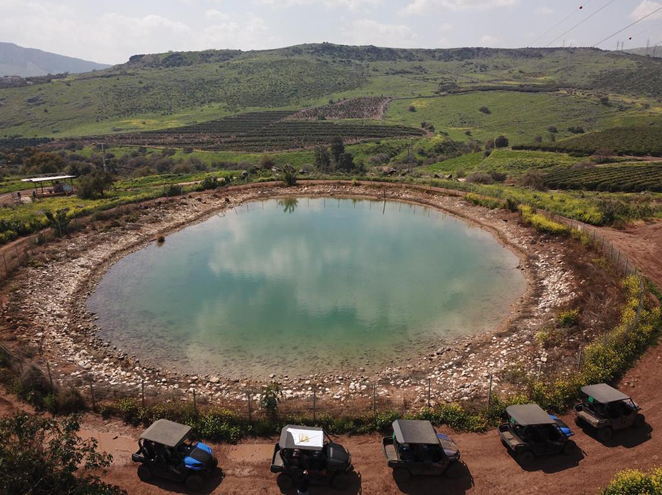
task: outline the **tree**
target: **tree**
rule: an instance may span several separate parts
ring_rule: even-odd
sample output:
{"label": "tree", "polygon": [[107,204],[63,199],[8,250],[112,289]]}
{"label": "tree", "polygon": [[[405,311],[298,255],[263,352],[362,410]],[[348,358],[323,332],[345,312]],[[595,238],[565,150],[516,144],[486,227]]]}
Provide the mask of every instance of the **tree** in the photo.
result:
{"label": "tree", "polygon": [[332,139],[330,147],[330,153],[333,160],[336,165],[338,165],[340,157],[345,151],[344,145],[343,141],[341,137],[336,137]]}
{"label": "tree", "polygon": [[272,169],[276,164],[274,160],[270,155],[266,154],[265,154],[260,157],[259,164],[260,168],[267,170]]}
{"label": "tree", "polygon": [[331,164],[331,158],[328,149],[325,147],[316,147],[314,154],[314,162],[317,169],[323,172],[328,170]]}
{"label": "tree", "polygon": [[495,141],[495,144],[496,148],[504,148],[509,146],[509,141],[505,136],[501,135],[502,136],[497,137]]}
{"label": "tree", "polygon": [[43,152],[37,152],[28,158],[25,162],[26,167],[28,168],[29,172],[33,173],[50,174],[59,172],[63,170],[65,166],[65,162],[61,156],[53,153]]}
{"label": "tree", "polygon": [[277,419],[279,403],[283,395],[280,384],[274,381],[269,385],[263,388],[260,399],[260,405],[270,419],[273,420]]}
{"label": "tree", "polygon": [[353,159],[353,155],[350,153],[342,153],[339,158],[337,164],[338,169],[344,172],[350,172],[355,169],[355,165]]}
{"label": "tree", "polygon": [[287,187],[291,187],[296,185],[297,181],[297,177],[295,169],[289,164],[284,167],[284,172],[283,181]]}
{"label": "tree", "polygon": [[67,233],[68,229],[71,219],[67,216],[68,208],[58,210],[54,213],[50,211],[45,211],[45,215],[47,219],[49,226],[55,230],[58,236],[61,237]]}
{"label": "tree", "polygon": [[72,416],[59,421],[38,415],[19,414],[0,420],[0,493],[43,495],[49,494],[96,495],[118,495],[124,493],[120,488],[104,483],[99,476],[112,462],[112,455],[97,452],[97,441],[93,439],[84,440],[77,434],[80,430],[80,417]]}
{"label": "tree", "polygon": [[97,197],[104,197],[105,191],[113,184],[114,180],[110,173],[101,171],[97,171],[81,178],[78,182],[78,196],[84,199],[93,199]]}

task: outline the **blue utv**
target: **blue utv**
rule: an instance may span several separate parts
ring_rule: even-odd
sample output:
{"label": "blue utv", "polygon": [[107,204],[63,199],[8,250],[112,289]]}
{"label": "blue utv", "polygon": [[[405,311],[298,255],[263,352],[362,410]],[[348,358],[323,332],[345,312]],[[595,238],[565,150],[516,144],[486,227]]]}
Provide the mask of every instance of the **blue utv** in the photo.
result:
{"label": "blue utv", "polygon": [[192,443],[188,441],[191,430],[190,426],[183,425],[164,419],[159,419],[140,435],[138,452],[132,455],[132,461],[140,463],[137,474],[142,481],[150,481],[154,476],[185,484],[187,489],[193,491],[198,491],[202,489],[207,478],[216,468],[218,463],[210,447],[200,442]]}

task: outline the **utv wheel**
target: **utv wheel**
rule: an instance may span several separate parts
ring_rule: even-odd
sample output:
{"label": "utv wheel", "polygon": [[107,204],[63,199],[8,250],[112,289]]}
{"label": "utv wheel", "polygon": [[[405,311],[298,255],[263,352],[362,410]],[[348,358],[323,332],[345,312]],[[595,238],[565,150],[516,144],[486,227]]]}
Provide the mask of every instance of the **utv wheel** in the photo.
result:
{"label": "utv wheel", "polygon": [[613,431],[611,427],[604,427],[597,430],[597,436],[598,440],[602,442],[606,442],[610,440],[611,439],[613,435]]}
{"label": "utv wheel", "polygon": [[283,473],[282,473],[278,475],[277,480],[277,484],[280,488],[284,490],[288,490],[294,487],[295,483],[294,479],[290,475]]}
{"label": "utv wheel", "polygon": [[345,490],[349,488],[350,482],[349,477],[345,474],[337,474],[332,481],[332,487],[337,490]]}
{"label": "utv wheel", "polygon": [[645,416],[642,414],[637,414],[634,421],[634,427],[637,428],[641,428],[645,423]]}
{"label": "utv wheel", "polygon": [[137,473],[140,480],[145,482],[149,481],[152,477],[153,476],[151,471],[146,465],[142,464],[138,467]]}
{"label": "utv wheel", "polygon": [[455,479],[460,478],[463,474],[463,466],[459,462],[455,461],[450,463],[444,473],[445,477],[449,479]]}
{"label": "utv wheel", "polygon": [[393,477],[397,484],[398,483],[403,483],[409,480],[411,476],[411,474],[409,470],[405,468],[395,468],[393,471]]}
{"label": "utv wheel", "polygon": [[202,477],[196,474],[191,474],[186,478],[186,482],[185,484],[187,489],[194,492],[200,491],[204,485],[204,481]]}
{"label": "utv wheel", "polygon": [[534,455],[531,451],[527,450],[518,454],[516,458],[517,458],[517,462],[522,466],[528,466],[532,464],[535,459]]}
{"label": "utv wheel", "polygon": [[577,447],[574,441],[567,441],[564,446],[562,452],[565,455],[571,455],[576,451],[576,447]]}

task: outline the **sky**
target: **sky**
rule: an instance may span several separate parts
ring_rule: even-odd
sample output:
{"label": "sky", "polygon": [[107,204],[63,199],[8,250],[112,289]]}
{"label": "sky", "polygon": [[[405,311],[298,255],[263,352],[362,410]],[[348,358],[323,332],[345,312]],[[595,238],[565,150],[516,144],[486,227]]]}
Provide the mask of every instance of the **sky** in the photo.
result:
{"label": "sky", "polygon": [[[515,48],[529,46],[592,46],[623,28],[662,7],[662,0],[139,0],[88,1],[78,0],[0,0],[0,40],[24,46],[109,64],[123,63],[135,54],[212,49],[265,49],[325,41],[333,43],[411,48],[441,48],[476,46]],[[645,46],[649,38],[651,45],[662,44],[662,9],[631,28],[599,45],[600,49],[616,49],[616,41],[625,41],[625,48]]]}

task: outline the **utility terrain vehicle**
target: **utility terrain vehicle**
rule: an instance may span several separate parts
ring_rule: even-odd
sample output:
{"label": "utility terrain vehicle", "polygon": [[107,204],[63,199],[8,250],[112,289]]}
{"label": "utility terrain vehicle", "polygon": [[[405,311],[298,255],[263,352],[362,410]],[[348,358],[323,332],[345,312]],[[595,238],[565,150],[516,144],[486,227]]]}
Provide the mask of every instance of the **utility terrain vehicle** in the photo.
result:
{"label": "utility terrain vehicle", "polygon": [[383,438],[383,451],[389,467],[393,468],[393,476],[397,483],[406,481],[413,475],[445,475],[450,478],[459,477],[462,473],[462,468],[459,462],[460,454],[458,447],[450,438],[445,435],[437,433],[429,421],[421,420],[395,420],[392,425],[394,432],[392,436]]}
{"label": "utility terrain vehicle", "polygon": [[213,456],[211,448],[200,442],[193,443],[187,442],[192,428],[164,419],[159,419],[140,435],[138,452],[132,455],[132,460],[140,465],[138,469],[138,476],[143,481],[148,481],[155,476],[178,482],[184,482],[188,490],[197,491],[202,489],[206,478],[218,465],[217,459]]}
{"label": "utility terrain vehicle", "polygon": [[322,428],[288,425],[282,429],[279,441],[275,446],[271,466],[271,472],[279,474],[277,482],[280,487],[286,489],[292,488],[298,479],[307,471],[310,484],[325,485],[331,484],[335,488],[341,490],[348,488],[351,480],[349,475],[353,470],[350,453],[342,446],[332,441]]}
{"label": "utility terrain vehicle", "polygon": [[559,419],[548,414],[536,404],[528,404],[524,405],[514,405],[506,408],[506,413],[508,417],[508,423],[500,425],[498,429],[502,442],[513,454],[517,461],[524,466],[530,464],[537,456],[562,453],[569,454],[574,450],[576,444],[568,439],[573,434],[566,424]]}
{"label": "utility terrain vehicle", "polygon": [[587,424],[596,430],[597,438],[603,442],[610,440],[614,431],[632,427],[642,427],[645,422],[645,417],[639,412],[641,408],[627,395],[606,384],[598,384],[582,387],[581,392],[582,402],[574,406],[577,424]]}

